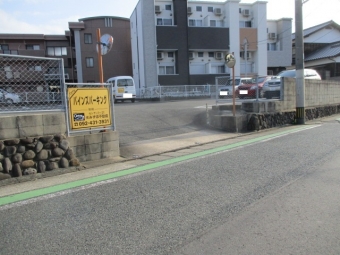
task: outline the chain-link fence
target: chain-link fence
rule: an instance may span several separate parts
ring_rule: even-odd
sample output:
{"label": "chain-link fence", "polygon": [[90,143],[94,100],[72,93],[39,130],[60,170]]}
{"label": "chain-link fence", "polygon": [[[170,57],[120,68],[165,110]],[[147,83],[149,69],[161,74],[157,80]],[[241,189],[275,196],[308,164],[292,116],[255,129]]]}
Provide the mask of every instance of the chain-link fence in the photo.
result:
{"label": "chain-link fence", "polygon": [[140,98],[145,99],[160,98],[164,99],[181,98],[187,98],[208,97],[212,97],[216,92],[215,87],[211,85],[207,84],[208,85],[181,85],[161,86],[149,87],[142,89],[141,88]]}
{"label": "chain-link fence", "polygon": [[63,59],[44,58],[23,56],[0,54],[0,112],[5,113],[7,112],[34,111],[64,109],[64,99],[63,95],[64,81]]}
{"label": "chain-link fence", "polygon": [[99,83],[65,83],[66,99],[66,115],[68,131],[68,135],[71,133],[76,133],[110,130],[115,130],[114,111],[113,106],[112,83],[107,83],[103,84]]}

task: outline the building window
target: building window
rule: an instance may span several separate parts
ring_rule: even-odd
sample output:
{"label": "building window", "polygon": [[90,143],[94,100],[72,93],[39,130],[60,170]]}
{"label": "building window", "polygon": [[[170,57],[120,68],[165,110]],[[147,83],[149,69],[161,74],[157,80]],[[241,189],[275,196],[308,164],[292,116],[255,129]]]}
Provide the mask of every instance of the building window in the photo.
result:
{"label": "building window", "polygon": [[51,67],[47,69],[47,74],[59,74],[59,68],[55,67]]}
{"label": "building window", "polygon": [[163,24],[167,26],[171,26],[172,24],[172,19],[163,19]]}
{"label": "building window", "polygon": [[94,67],[94,61],[93,57],[90,57],[86,58],[86,67]]}
{"label": "building window", "polygon": [[214,57],[214,52],[209,52],[208,55],[210,57]]}
{"label": "building window", "polygon": [[251,25],[251,21],[241,21],[239,22],[240,28],[249,27],[253,27]]}
{"label": "building window", "polygon": [[85,33],[84,36],[84,43],[87,44],[92,44],[92,34],[88,33]]}
{"label": "building window", "polygon": [[211,73],[214,74],[218,74],[225,73],[225,65],[220,65],[218,66],[211,66]]}
{"label": "building window", "polygon": [[9,46],[6,44],[0,44],[0,53],[6,54],[10,54]]}
{"label": "building window", "polygon": [[210,20],[210,27],[223,27],[223,21],[221,20]]}
{"label": "building window", "polygon": [[6,44],[0,44],[0,50],[9,50],[9,46]]}
{"label": "building window", "polygon": [[105,23],[105,27],[112,27],[112,18],[106,18],[104,19]]}
{"label": "building window", "polygon": [[168,26],[172,26],[172,19],[167,19],[157,18],[157,26],[163,26],[161,25]]}
{"label": "building window", "polygon": [[213,7],[208,7],[208,12],[213,12]]}
{"label": "building window", "polygon": [[174,66],[159,66],[159,75],[168,75],[175,74],[175,70]]}
{"label": "building window", "polygon": [[197,55],[198,57],[203,58],[204,54],[203,52],[198,52]]}
{"label": "building window", "polygon": [[198,12],[202,12],[202,6],[196,6],[196,11]]}
{"label": "building window", "polygon": [[189,23],[188,26],[194,27],[194,26],[198,27],[202,27],[203,25],[203,24],[202,20],[199,20],[189,19]]}
{"label": "building window", "polygon": [[36,45],[28,44],[26,46],[26,50],[40,50],[40,45]]}
{"label": "building window", "polygon": [[67,47],[47,47],[47,55],[50,56],[66,56],[67,54]]}
{"label": "building window", "polygon": [[165,10],[167,10],[171,11],[171,5],[165,5]]}
{"label": "building window", "polygon": [[270,51],[276,51],[277,50],[276,47],[276,43],[267,43],[267,50]]}
{"label": "building window", "polygon": [[174,53],[172,52],[168,52],[168,58],[173,58],[174,57]]}
{"label": "building window", "polygon": [[42,67],[40,66],[35,66],[31,65],[33,66],[29,66],[28,65],[27,70],[32,71],[40,71],[38,72],[42,71]]}

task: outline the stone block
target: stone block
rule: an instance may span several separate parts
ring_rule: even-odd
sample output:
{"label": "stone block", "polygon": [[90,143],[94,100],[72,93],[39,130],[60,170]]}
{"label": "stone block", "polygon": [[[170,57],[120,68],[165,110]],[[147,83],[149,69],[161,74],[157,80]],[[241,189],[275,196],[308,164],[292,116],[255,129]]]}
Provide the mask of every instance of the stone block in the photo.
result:
{"label": "stone block", "polygon": [[0,139],[2,140],[6,139],[15,138],[19,137],[19,130],[16,128],[11,128],[1,129],[0,127]]}
{"label": "stone block", "polygon": [[223,130],[230,132],[237,132],[246,131],[247,127],[247,116],[245,115],[242,115],[238,116],[221,116],[221,126]]}
{"label": "stone block", "polygon": [[77,136],[71,136],[66,139],[69,141],[70,145],[70,147],[76,146],[80,146],[85,145],[85,139],[84,135],[81,135]]}
{"label": "stone block", "polygon": [[27,127],[19,127],[19,138],[22,138],[36,136],[41,136],[43,133],[43,126],[39,125],[35,126]]}
{"label": "stone block", "polygon": [[42,117],[43,121],[43,125],[46,126],[65,126],[65,130],[66,128],[66,119],[65,114],[63,111],[62,113],[44,114]]}
{"label": "stone block", "polygon": [[102,144],[100,143],[96,143],[98,144],[86,144],[85,147],[85,154],[87,155],[95,153],[101,153],[102,151]]}
{"label": "stone block", "polygon": [[89,161],[98,160],[102,158],[102,153],[94,153],[90,154],[87,154],[86,157],[86,161]]}
{"label": "stone block", "polygon": [[82,156],[86,155],[85,150],[85,145],[81,145],[83,146],[77,146],[71,147],[76,157],[78,158]]}
{"label": "stone block", "polygon": [[90,160],[87,160],[87,158],[85,154],[83,155],[77,157],[77,159],[81,162],[85,162]]}
{"label": "stone block", "polygon": [[13,129],[17,128],[16,116],[2,116],[4,117],[0,117],[0,130],[5,129]]}
{"label": "stone block", "polygon": [[106,131],[108,132],[103,132],[102,135],[102,142],[117,141],[119,141],[119,132],[117,131]]}
{"label": "stone block", "polygon": [[104,152],[105,151],[116,151],[118,150],[119,152],[119,142],[117,141],[113,141],[109,142],[104,142],[101,144],[102,146],[101,150]]}
{"label": "stone block", "polygon": [[43,129],[43,134],[40,135],[49,135],[58,133],[65,134],[67,131],[66,125],[59,125],[45,126],[44,124]]}
{"label": "stone block", "polygon": [[33,127],[42,126],[43,126],[43,120],[42,115],[38,114],[36,115],[27,115],[17,116],[17,124],[19,128]]}
{"label": "stone block", "polygon": [[119,150],[117,151],[103,151],[102,154],[102,158],[112,158],[120,156],[120,154]]}
{"label": "stone block", "polygon": [[102,141],[102,133],[98,133],[94,134],[89,134],[85,135],[85,144],[92,144],[101,143]]}

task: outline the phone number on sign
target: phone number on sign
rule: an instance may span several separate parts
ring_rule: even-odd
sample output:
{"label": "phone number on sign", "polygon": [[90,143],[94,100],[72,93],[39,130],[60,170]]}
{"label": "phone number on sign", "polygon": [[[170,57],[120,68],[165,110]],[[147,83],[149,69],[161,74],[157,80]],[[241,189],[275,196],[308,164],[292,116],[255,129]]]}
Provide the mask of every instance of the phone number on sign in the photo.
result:
{"label": "phone number on sign", "polygon": [[103,120],[99,120],[83,121],[75,122],[74,125],[75,127],[88,126],[103,125],[111,123],[109,119],[101,119]]}

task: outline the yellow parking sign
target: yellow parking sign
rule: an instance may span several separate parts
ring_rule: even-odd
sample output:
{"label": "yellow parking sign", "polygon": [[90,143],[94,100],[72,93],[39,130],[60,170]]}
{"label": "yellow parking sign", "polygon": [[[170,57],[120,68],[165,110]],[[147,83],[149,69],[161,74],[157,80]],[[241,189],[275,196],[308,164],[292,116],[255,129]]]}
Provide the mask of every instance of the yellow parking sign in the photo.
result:
{"label": "yellow parking sign", "polygon": [[69,112],[71,128],[74,129],[82,129],[98,127],[108,126],[112,125],[111,110],[111,103],[109,89],[107,88],[68,88],[68,92]]}

